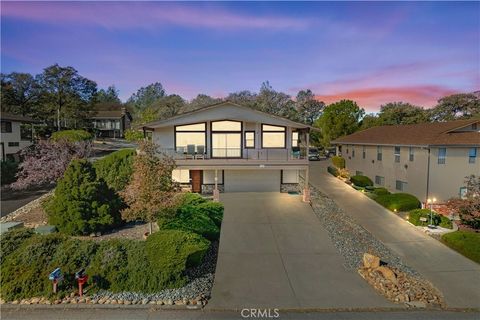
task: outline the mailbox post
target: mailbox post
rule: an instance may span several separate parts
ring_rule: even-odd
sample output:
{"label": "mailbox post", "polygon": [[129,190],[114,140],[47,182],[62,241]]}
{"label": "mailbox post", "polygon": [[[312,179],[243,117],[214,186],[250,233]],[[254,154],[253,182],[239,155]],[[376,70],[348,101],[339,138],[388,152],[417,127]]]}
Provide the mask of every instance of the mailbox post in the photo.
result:
{"label": "mailbox post", "polygon": [[63,275],[60,268],[56,268],[49,276],[49,280],[51,280],[53,284],[53,293],[57,293],[57,287],[59,282],[63,279]]}
{"label": "mailbox post", "polygon": [[86,275],[85,270],[83,267],[82,269],[75,273],[75,278],[78,282],[79,290],[79,296],[82,297],[83,295],[83,286],[88,280],[88,275]]}

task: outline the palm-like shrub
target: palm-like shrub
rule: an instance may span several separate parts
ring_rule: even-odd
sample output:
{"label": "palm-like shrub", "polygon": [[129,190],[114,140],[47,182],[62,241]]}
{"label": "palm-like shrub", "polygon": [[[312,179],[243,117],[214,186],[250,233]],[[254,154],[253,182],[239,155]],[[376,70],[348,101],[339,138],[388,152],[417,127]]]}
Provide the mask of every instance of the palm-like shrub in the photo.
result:
{"label": "palm-like shrub", "polygon": [[45,206],[48,216],[49,223],[56,226],[60,232],[71,235],[80,235],[98,231],[104,231],[120,223],[121,219],[119,211],[120,210],[121,202],[114,192],[106,184],[103,180],[97,180],[94,168],[88,160],[73,160],[67,169],[63,178],[59,180],[54,196]]}

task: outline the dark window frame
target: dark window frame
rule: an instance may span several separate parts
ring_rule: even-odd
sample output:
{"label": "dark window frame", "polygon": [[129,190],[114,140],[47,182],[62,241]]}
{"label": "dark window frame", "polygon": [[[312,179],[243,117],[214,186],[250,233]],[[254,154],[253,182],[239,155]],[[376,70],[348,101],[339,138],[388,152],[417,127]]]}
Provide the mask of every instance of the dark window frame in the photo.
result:
{"label": "dark window frame", "polygon": [[[186,133],[202,133],[202,131],[205,135],[205,153],[207,149],[207,124],[206,122],[198,122],[196,123],[192,123],[179,125],[175,125],[174,128],[174,152],[177,152],[177,132]],[[185,130],[177,131],[177,127],[180,127],[190,125],[194,125],[196,124],[204,124],[204,131],[194,130]]]}
{"label": "dark window frame", "polygon": [[[242,159],[243,157],[244,140],[243,137],[244,137],[243,132],[243,121],[234,120],[228,119],[220,119],[222,120],[218,120],[210,121],[210,153],[212,159]],[[214,157],[213,154],[213,135],[214,133],[233,134],[240,134],[240,156],[238,157]],[[241,124],[240,131],[213,131],[213,123],[216,122],[223,122],[221,121],[226,121],[237,122]]]}
{"label": "dark window frame", "polygon": [[383,157],[383,151],[381,146],[377,146],[377,161],[382,161]]}
{"label": "dark window frame", "polygon": [[[437,164],[446,164],[447,148],[438,148],[437,160]],[[445,150],[444,154],[441,157],[440,154],[440,150]]]}
{"label": "dark window frame", "polygon": [[[287,147],[287,128],[286,126],[276,125],[266,123],[262,123],[261,126],[261,145],[262,149],[286,149]],[[264,135],[262,135],[266,132],[267,133],[283,133],[284,137],[283,142],[283,147],[265,147],[264,144]],[[284,128],[284,130],[282,131],[264,130],[264,126],[266,125],[267,126],[271,126],[275,127]]]}
{"label": "dark window frame", "polygon": [[[244,143],[245,149],[255,149],[256,145],[256,132],[252,130],[246,130],[248,131],[244,131]],[[247,133],[253,133],[253,146],[251,147],[250,148],[247,144]]]}
{"label": "dark window frame", "polygon": [[[478,155],[478,149],[475,147],[473,147],[469,149],[469,163],[471,164],[476,162],[476,159]],[[472,156],[472,150],[474,151]]]}
{"label": "dark window frame", "polygon": [[[394,146],[394,162],[396,163],[400,163],[401,155],[401,147],[399,146]],[[398,149],[398,154],[397,152]]]}
{"label": "dark window frame", "polygon": [[[224,175],[225,170],[219,170],[217,171],[221,172],[222,179],[222,183],[217,183],[217,185],[224,185],[225,181],[225,173]],[[202,185],[215,185],[215,183],[204,183],[204,171],[206,171],[206,170],[202,170]],[[209,171],[216,171],[214,170],[207,170]]]}
{"label": "dark window frame", "polygon": [[1,133],[12,133],[12,121],[1,121]]}

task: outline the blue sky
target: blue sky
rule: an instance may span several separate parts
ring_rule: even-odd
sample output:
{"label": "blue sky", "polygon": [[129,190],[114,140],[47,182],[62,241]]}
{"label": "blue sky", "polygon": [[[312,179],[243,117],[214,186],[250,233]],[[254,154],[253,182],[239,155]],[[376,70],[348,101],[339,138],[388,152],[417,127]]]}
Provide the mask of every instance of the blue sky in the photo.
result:
{"label": "blue sky", "polygon": [[277,2],[206,3],[132,2],[1,2],[1,67],[3,74],[14,71],[36,73],[54,63],[73,66],[83,75],[97,82],[100,88],[115,84],[123,101],[139,88],[159,80],[169,93],[177,93],[190,100],[200,92],[221,98],[231,92],[247,89],[257,91],[263,81],[268,80],[275,89],[294,95],[300,89],[310,88],[321,101],[332,102],[344,98],[353,99],[369,111],[376,111],[382,103],[401,100],[428,107],[432,106],[438,98],[451,93],[480,90],[480,2]]}

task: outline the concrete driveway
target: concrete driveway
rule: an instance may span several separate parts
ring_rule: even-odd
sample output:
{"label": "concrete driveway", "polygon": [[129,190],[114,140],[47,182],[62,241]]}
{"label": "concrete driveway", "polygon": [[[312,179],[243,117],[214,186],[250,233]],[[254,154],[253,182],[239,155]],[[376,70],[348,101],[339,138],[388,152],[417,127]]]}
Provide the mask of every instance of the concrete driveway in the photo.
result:
{"label": "concrete driveway", "polygon": [[448,307],[459,308],[480,308],[480,265],[459,254],[438,241],[425,234],[393,213],[387,210],[366,196],[327,173],[326,168],[329,162],[325,161],[310,164],[310,182],[333,200],[349,215],[359,224],[370,232],[401,258],[408,265],[414,268],[439,289],[444,295]]}
{"label": "concrete driveway", "polygon": [[279,308],[349,308],[392,307],[393,305],[377,293],[354,271],[347,271],[343,266],[343,259],[337,252],[325,231],[309,205],[301,202],[301,197],[277,193],[228,193],[220,195],[225,207],[225,212],[222,224],[219,253],[212,297],[207,307],[211,309],[236,309],[248,307]]}

